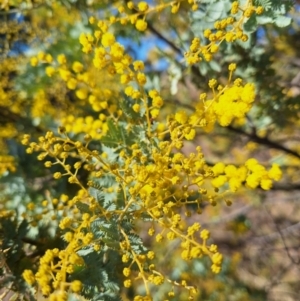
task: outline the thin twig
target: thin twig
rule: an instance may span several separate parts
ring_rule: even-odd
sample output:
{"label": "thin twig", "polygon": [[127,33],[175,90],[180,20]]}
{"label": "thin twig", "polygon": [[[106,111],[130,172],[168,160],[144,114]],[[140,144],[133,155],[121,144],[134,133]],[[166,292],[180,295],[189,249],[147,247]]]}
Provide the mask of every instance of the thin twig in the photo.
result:
{"label": "thin twig", "polygon": [[282,241],[285,250],[287,255],[291,261],[293,263],[297,265],[300,263],[300,261],[298,257],[297,261],[291,254],[288,247],[287,246],[285,237],[282,232],[282,231],[274,219],[274,218],[271,214],[264,205],[264,208],[266,212],[269,216],[273,223]]}

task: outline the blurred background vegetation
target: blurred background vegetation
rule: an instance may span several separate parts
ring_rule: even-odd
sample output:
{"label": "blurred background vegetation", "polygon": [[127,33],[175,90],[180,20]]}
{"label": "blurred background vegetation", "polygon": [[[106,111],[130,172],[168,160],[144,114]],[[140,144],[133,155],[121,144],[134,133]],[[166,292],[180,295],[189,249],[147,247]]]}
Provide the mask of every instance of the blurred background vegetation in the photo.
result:
{"label": "blurred background vegetation", "polygon": [[[213,241],[225,256],[223,271],[217,276],[212,274],[206,261],[195,260],[188,265],[175,250],[176,241],[165,245],[163,250],[146,236],[145,224],[139,225],[141,235],[155,251],[162,270],[166,275],[186,275],[186,280],[200,288],[199,300],[216,301],[278,300],[299,301],[300,278],[300,125],[300,5],[296,2],[285,15],[286,19],[278,20],[274,18],[273,23],[265,25],[265,20],[259,20],[259,26],[248,23],[247,28],[252,34],[247,44],[223,44],[220,52],[213,61],[187,68],[183,56],[194,36],[202,37],[204,28],[213,27],[214,22],[225,15],[230,7],[231,0],[214,1],[201,1],[198,11],[191,12],[183,3],[178,14],[174,15],[168,10],[147,16],[148,28],[144,36],[130,26],[114,25],[115,35],[133,57],[145,61],[149,86],[157,88],[165,100],[164,116],[180,107],[188,110],[197,103],[199,94],[205,91],[209,78],[216,78],[221,82],[226,79],[228,63],[235,62],[238,67],[235,75],[255,84],[259,92],[254,107],[248,115],[246,124],[234,124],[225,128],[218,128],[212,133],[199,132],[195,143],[186,144],[185,150],[188,154],[197,144],[201,146],[210,165],[220,161],[230,164],[242,164],[250,157],[255,157],[268,166],[275,162],[281,166],[285,177],[268,192],[260,190],[242,192],[232,198],[233,204],[229,209],[224,205],[204,208],[202,216],[192,216],[191,222],[198,221],[212,232]],[[33,203],[37,206],[44,200],[56,198],[63,194],[72,197],[75,193],[73,186],[66,181],[54,181],[52,177],[55,167],[46,170],[34,155],[27,154],[19,141],[24,133],[37,137],[50,129],[56,132],[58,126],[63,124],[73,130],[73,137],[79,139],[86,133],[93,133],[97,145],[97,119],[100,112],[88,102],[79,98],[60,78],[46,76],[47,63],[34,66],[31,59],[43,53],[51,54],[54,58],[63,53],[68,61],[72,62],[83,57],[89,80],[97,85],[102,98],[109,100],[112,105],[121,96],[117,80],[94,69],[90,57],[83,56],[78,39],[81,32],[89,32],[90,26],[88,20],[90,16],[105,18],[117,13],[116,7],[127,1],[68,0],[54,1],[1,1],[0,3],[0,221],[0,257],[1,261],[0,294],[4,300],[21,300],[27,296],[25,285],[19,276],[24,268],[32,266],[43,252],[52,245],[57,245],[55,227],[51,219],[39,221],[39,210],[32,214],[30,233],[27,225],[20,222],[24,213],[31,214],[28,205]],[[160,300],[165,293],[163,286],[155,292],[155,300]],[[132,291],[123,292],[123,300],[131,300]],[[177,295],[173,300],[188,300],[184,293]],[[29,253],[29,246],[40,245],[37,252]],[[273,5],[281,6],[281,1],[268,1]],[[14,210],[15,218],[10,218],[10,210]],[[140,291],[140,287],[134,286],[131,290]],[[175,263],[176,269],[169,269]]]}

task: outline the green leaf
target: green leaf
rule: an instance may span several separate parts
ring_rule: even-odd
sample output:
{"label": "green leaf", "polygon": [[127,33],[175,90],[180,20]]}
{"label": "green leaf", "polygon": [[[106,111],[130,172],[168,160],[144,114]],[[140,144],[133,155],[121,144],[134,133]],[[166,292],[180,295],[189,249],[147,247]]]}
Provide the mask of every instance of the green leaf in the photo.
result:
{"label": "green leaf", "polygon": [[252,42],[252,38],[250,34],[249,37],[247,41],[245,42],[239,40],[238,39],[236,43],[242,47],[242,48],[246,49],[250,49],[251,47]]}
{"label": "green leaf", "polygon": [[204,63],[199,64],[199,70],[202,75],[206,75],[208,72],[208,65],[203,62]]}
{"label": "green leaf", "polygon": [[115,148],[113,148],[103,145],[102,147],[102,151],[106,153],[107,155],[108,160],[111,162],[116,162],[118,155]]}
{"label": "green leaf", "polygon": [[90,212],[89,207],[87,204],[81,202],[77,202],[76,205],[78,209],[79,209],[81,213],[88,213]]}
{"label": "green leaf", "polygon": [[114,201],[115,197],[116,199],[116,194],[110,193],[112,194],[107,194],[105,198],[105,201],[104,206],[107,211],[115,211],[117,207],[115,202]]}
{"label": "green leaf", "polygon": [[125,116],[129,117],[127,118],[138,120],[136,119],[141,119],[141,116],[143,116],[145,112],[145,109],[142,110],[138,113],[134,111],[133,112],[132,105],[136,102],[131,99],[132,98],[127,97],[124,93],[123,98],[123,99],[120,103],[120,105],[121,109]]}
{"label": "green leaf", "polygon": [[114,217],[110,219],[109,224],[104,224],[99,226],[100,230],[101,230],[106,234],[106,238],[110,241],[114,241],[118,243],[119,243],[120,234],[119,233],[116,217],[115,219]]}
{"label": "green leaf", "polygon": [[78,255],[82,256],[86,256],[91,253],[95,251],[94,250],[92,247],[87,247],[83,249],[82,249],[77,252],[78,254]]}
{"label": "green leaf", "polygon": [[112,282],[109,282],[106,284],[106,288],[110,290],[109,291],[116,293],[118,293],[120,289],[119,285],[116,283]]}
{"label": "green leaf", "polygon": [[68,297],[68,301],[83,301],[88,300],[82,297],[79,297],[78,294],[69,294]]}
{"label": "green leaf", "polygon": [[254,5],[257,6],[261,6],[265,9],[263,10],[269,10],[272,6],[272,2],[269,0],[256,0],[255,2],[254,0]]}
{"label": "green leaf", "polygon": [[217,72],[221,72],[221,67],[219,63],[217,61],[213,60],[209,62],[209,65],[212,70]]}
{"label": "green leaf", "polygon": [[93,297],[92,301],[101,301],[99,300],[104,301],[122,301],[121,297],[116,295],[113,296],[107,293],[103,293],[99,294]]}
{"label": "green leaf", "polygon": [[274,19],[270,16],[266,15],[260,15],[262,16],[257,16],[256,19],[258,24],[261,25],[267,24],[274,23]]}
{"label": "green leaf", "polygon": [[28,234],[29,226],[28,221],[24,219],[21,223],[18,228],[18,238],[21,239],[26,236],[27,232]]}
{"label": "green leaf", "polygon": [[247,21],[244,25],[244,30],[249,33],[251,33],[257,30],[257,19],[255,14],[253,14]]}
{"label": "green leaf", "polygon": [[107,135],[101,139],[101,142],[106,145],[110,147],[115,147],[120,145],[121,144],[126,144],[126,132],[124,128],[119,125],[121,124],[117,124],[111,119],[110,118],[107,122],[108,127],[109,129]]}
{"label": "green leaf", "polygon": [[205,18],[208,22],[213,22],[221,18],[222,15],[225,7],[224,2],[225,1],[219,1],[215,3],[213,3],[209,6],[207,10],[207,14]]}
{"label": "green leaf", "polygon": [[109,238],[102,238],[102,240],[105,244],[105,245],[111,249],[117,250],[121,249],[120,248],[119,242],[113,240]]}
{"label": "green leaf", "polygon": [[292,18],[285,16],[279,15],[275,20],[275,24],[279,27],[285,27],[289,25],[290,25],[290,24],[292,20]]}

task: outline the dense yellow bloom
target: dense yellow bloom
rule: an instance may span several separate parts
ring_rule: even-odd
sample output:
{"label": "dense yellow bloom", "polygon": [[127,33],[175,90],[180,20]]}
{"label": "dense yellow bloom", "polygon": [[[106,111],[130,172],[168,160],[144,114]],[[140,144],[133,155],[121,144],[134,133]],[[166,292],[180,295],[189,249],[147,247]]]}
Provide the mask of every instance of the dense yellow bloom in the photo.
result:
{"label": "dense yellow bloom", "polygon": [[110,54],[111,55],[113,60],[115,61],[118,60],[122,60],[120,59],[124,58],[124,48],[121,44],[117,43],[115,43],[111,45]]}
{"label": "dense yellow bloom", "polygon": [[207,230],[205,229],[201,231],[200,236],[203,240],[205,240],[209,239],[210,235],[210,232]]}
{"label": "dense yellow bloom", "polygon": [[248,186],[253,189],[254,189],[259,186],[260,180],[255,174],[250,174],[252,175],[248,176],[246,181]]}
{"label": "dense yellow bloom", "polygon": [[80,292],[82,288],[82,283],[78,280],[76,280],[72,282],[71,285],[71,290],[76,293]]}
{"label": "dense yellow bloom", "polygon": [[136,29],[140,31],[145,31],[147,28],[147,22],[143,21],[145,20],[139,19],[138,19],[135,24]]}
{"label": "dense yellow bloom", "polygon": [[72,64],[72,70],[77,73],[82,72],[83,70],[83,66],[80,62],[76,61]]}
{"label": "dense yellow bloom", "polygon": [[71,72],[68,70],[61,68],[59,68],[59,72],[60,76],[64,81],[68,81],[71,77]]}
{"label": "dense yellow bloom", "polygon": [[74,78],[70,78],[72,79],[69,79],[67,83],[67,87],[71,90],[75,90],[77,86],[78,81]]}
{"label": "dense yellow bloom", "polygon": [[221,126],[226,126],[230,124],[234,118],[240,118],[245,116],[245,115],[251,108],[250,104],[254,101],[255,97],[255,90],[253,84],[246,84],[244,87],[240,86],[241,87],[233,86],[225,90],[223,94],[219,97],[217,101],[213,103],[212,107]]}
{"label": "dense yellow bloom", "polygon": [[279,165],[274,163],[273,165],[272,163],[272,167],[268,172],[268,177],[269,175],[270,179],[274,179],[274,180],[278,181],[280,180],[282,176],[282,172],[279,167]]}
{"label": "dense yellow bloom", "polygon": [[216,164],[212,167],[212,169],[213,171],[216,176],[223,173],[225,168],[225,164],[221,162],[220,162]]}
{"label": "dense yellow bloom", "polygon": [[234,165],[227,165],[224,170],[225,174],[229,177],[234,177],[236,175],[237,169]]}
{"label": "dense yellow bloom", "polygon": [[138,104],[134,104],[132,108],[133,108],[134,111],[138,113],[140,110],[140,105]]}
{"label": "dense yellow bloom", "polygon": [[87,98],[88,94],[88,90],[85,88],[81,88],[76,91],[76,95],[78,98],[83,100]]}
{"label": "dense yellow bloom", "polygon": [[264,8],[262,6],[258,6],[256,9],[256,14],[260,15],[261,14],[264,12]]}
{"label": "dense yellow bloom", "polygon": [[35,281],[35,278],[33,272],[30,270],[24,270],[23,274],[22,275],[24,279],[29,285],[33,285]]}
{"label": "dense yellow bloom", "polygon": [[230,189],[232,192],[236,192],[242,185],[242,182],[244,182],[245,178],[239,177],[233,177],[229,179],[229,185]]}
{"label": "dense yellow bloom", "polygon": [[38,65],[38,58],[36,57],[32,57],[30,60],[31,66],[35,67],[36,66]]}
{"label": "dense yellow bloom", "polygon": [[54,67],[50,66],[47,66],[45,71],[48,76],[51,77],[55,74],[55,71]]}
{"label": "dense yellow bloom", "polygon": [[103,35],[101,39],[101,42],[104,47],[108,47],[111,46],[115,43],[115,36],[111,33],[107,32],[104,34]]}
{"label": "dense yellow bloom", "polygon": [[15,161],[14,157],[7,155],[0,155],[0,177],[6,172],[11,171],[9,172],[14,172],[16,169]]}
{"label": "dense yellow bloom", "polygon": [[[59,225],[66,247],[61,250],[47,250],[41,258],[36,276],[28,270],[22,274],[27,283],[32,284],[37,281],[43,293],[56,301],[64,300],[66,294],[60,287],[65,287],[78,294],[82,289],[82,283],[77,280],[69,283],[65,280],[80,266],[84,266],[85,262],[79,255],[81,250],[90,247],[95,254],[106,247],[105,238],[94,235],[94,222],[98,217],[110,221],[112,216],[118,216],[118,229],[122,230],[119,241],[121,261],[127,265],[123,270],[124,277],[137,276],[144,281],[146,289],[149,282],[161,286],[165,281],[164,276],[157,272],[153,261],[157,255],[152,251],[140,255],[131,244],[129,237],[122,228],[122,222],[128,218],[139,219],[144,213],[154,221],[147,233],[152,236],[159,231],[154,240],[159,244],[164,240],[180,240],[181,256],[185,261],[208,256],[211,261],[211,268],[214,273],[220,272],[223,258],[215,245],[206,245],[211,233],[197,223],[185,225],[182,212],[187,217],[191,215],[190,204],[198,208],[197,212],[201,213],[203,201],[215,206],[220,199],[230,205],[231,201],[222,197],[227,193],[236,192],[243,186],[253,189],[257,187],[267,190],[271,188],[274,180],[279,180],[283,173],[275,163],[269,171],[254,159],[247,160],[244,166],[226,165],[220,162],[211,167],[206,162],[200,146],[188,155],[182,150],[185,140],[194,140],[198,131],[211,132],[216,122],[225,127],[234,122],[241,122],[249,111],[255,99],[255,86],[251,83],[243,83],[241,79],[232,79],[237,64],[229,64],[228,80],[209,79],[208,92],[200,94],[198,103],[192,113],[181,109],[168,116],[166,120],[155,121],[165,101],[157,90],[148,90],[144,62],[134,60],[116,40],[114,34],[108,31],[114,22],[131,22],[140,32],[147,29],[146,17],[152,10],[144,0],[135,5],[131,0],[126,6],[119,6],[117,15],[109,17],[109,21],[99,21],[94,32],[80,35],[79,40],[85,57],[84,61],[67,62],[65,55],[58,56],[55,64],[46,67],[46,75],[60,78],[63,88],[67,87],[78,98],[77,102],[88,106],[88,111],[71,110],[60,119],[59,135],[49,132],[32,144],[27,136],[22,139],[27,148],[27,152],[40,151],[39,160],[46,159],[45,166],[49,168],[54,166],[63,169],[52,174],[55,180],[63,178],[81,188],[74,198],[52,198],[48,201],[43,201],[43,214],[53,209],[51,219]],[[216,22],[214,28],[205,30],[203,39],[194,38],[186,55],[187,63],[194,64],[203,60],[210,61],[220,48],[220,43],[248,39],[242,28],[242,23],[230,16]],[[113,206],[108,210],[91,192],[95,185],[94,178],[101,183],[105,176],[111,180],[111,186],[101,188],[101,193],[112,198]],[[101,142],[103,137],[112,142],[112,146],[103,151],[94,147],[92,139]],[[127,97],[123,104],[128,102],[138,118],[134,119],[119,103],[123,92]],[[41,52],[31,63],[51,63],[52,58]],[[131,144],[131,138],[126,142],[127,134],[134,136],[141,125],[145,131]],[[232,13],[238,13],[239,2],[233,2]],[[252,6],[244,15],[262,11]],[[136,296],[134,300],[151,300],[150,296]],[[176,12],[181,4],[172,2],[172,12]],[[126,279],[123,283],[128,289],[132,284],[131,279]],[[83,180],[80,174],[83,169],[87,174],[87,181]],[[122,207],[118,207],[119,195],[124,196]],[[41,98],[44,107],[47,100],[41,92]],[[34,204],[28,204],[28,210],[35,210]],[[88,20],[96,27],[95,17]],[[187,281],[183,280],[180,285],[187,288]],[[190,0],[193,9],[197,9],[197,4]],[[119,128],[123,130],[116,134],[114,128]],[[134,9],[129,16],[127,8]],[[106,78],[112,78],[113,82],[106,82]],[[78,141],[72,139],[78,133]],[[138,272],[131,270],[133,266]]]}
{"label": "dense yellow bloom", "polygon": [[138,3],[138,9],[143,12],[145,12],[148,8],[149,7],[147,3],[148,2],[142,1]]}
{"label": "dense yellow bloom", "polygon": [[160,110],[159,112],[159,109],[152,109],[150,113],[152,117],[153,118],[157,118],[159,114]]}
{"label": "dense yellow bloom", "polygon": [[124,268],[123,270],[123,274],[125,277],[129,277],[131,273],[131,270],[128,268]]}
{"label": "dense yellow bloom", "polygon": [[144,70],[144,62],[140,61],[136,61],[133,63],[134,69],[135,71],[139,71]]}
{"label": "dense yellow bloom", "polygon": [[188,118],[188,116],[186,112],[182,110],[180,111],[178,111],[175,115],[175,119],[178,123],[183,124],[185,124],[187,122]]}
{"label": "dense yellow bloom", "polygon": [[154,107],[159,107],[163,106],[164,103],[162,97],[158,96],[157,96],[153,98],[152,103]]}
{"label": "dense yellow bloom", "polygon": [[224,185],[227,181],[227,177],[223,175],[222,175],[220,176],[219,176],[213,179],[212,182],[211,182],[214,187],[218,188]]}
{"label": "dense yellow bloom", "polygon": [[185,139],[189,140],[193,140],[195,138],[196,134],[196,133],[195,129],[190,129],[186,134],[185,132],[185,136],[184,134]]}
{"label": "dense yellow bloom", "polygon": [[137,76],[137,80],[138,84],[143,85],[147,84],[146,83],[146,78],[145,74],[141,73],[138,73]]}
{"label": "dense yellow bloom", "polygon": [[127,288],[131,287],[132,283],[130,279],[126,279],[128,280],[125,280],[123,284],[125,285],[123,286]]}
{"label": "dense yellow bloom", "polygon": [[260,183],[261,188],[265,190],[267,190],[271,189],[273,184],[271,179],[267,178],[263,178]]}

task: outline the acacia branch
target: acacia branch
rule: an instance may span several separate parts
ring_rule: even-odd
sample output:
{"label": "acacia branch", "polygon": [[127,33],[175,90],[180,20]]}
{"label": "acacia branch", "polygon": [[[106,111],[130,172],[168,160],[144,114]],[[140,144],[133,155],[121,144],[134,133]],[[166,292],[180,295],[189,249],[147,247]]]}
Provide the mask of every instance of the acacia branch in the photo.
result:
{"label": "acacia branch", "polygon": [[[288,154],[292,155],[299,159],[300,159],[300,154],[286,147],[268,139],[267,137],[262,138],[260,137],[254,132],[250,134],[240,129],[235,128],[231,126],[228,126],[227,129],[247,137],[253,141],[263,145],[265,145],[271,148],[276,149],[283,151]],[[167,38],[153,27],[153,25],[148,23],[148,29],[160,39],[162,40],[167,44],[177,53],[181,55],[183,55],[181,50],[170,40]],[[194,75],[199,76],[197,77],[201,76],[198,69],[192,67],[192,71]]]}
{"label": "acacia branch", "polygon": [[[178,54],[183,57],[184,57],[184,55],[179,47],[176,46],[172,41],[167,38],[153,27],[153,25],[149,22],[147,27],[151,33],[152,33],[167,44],[173,50]],[[200,78],[202,78],[203,77],[200,72],[198,68],[194,65],[192,65],[191,68],[193,74]],[[181,66],[183,64],[179,62],[178,62]]]}

